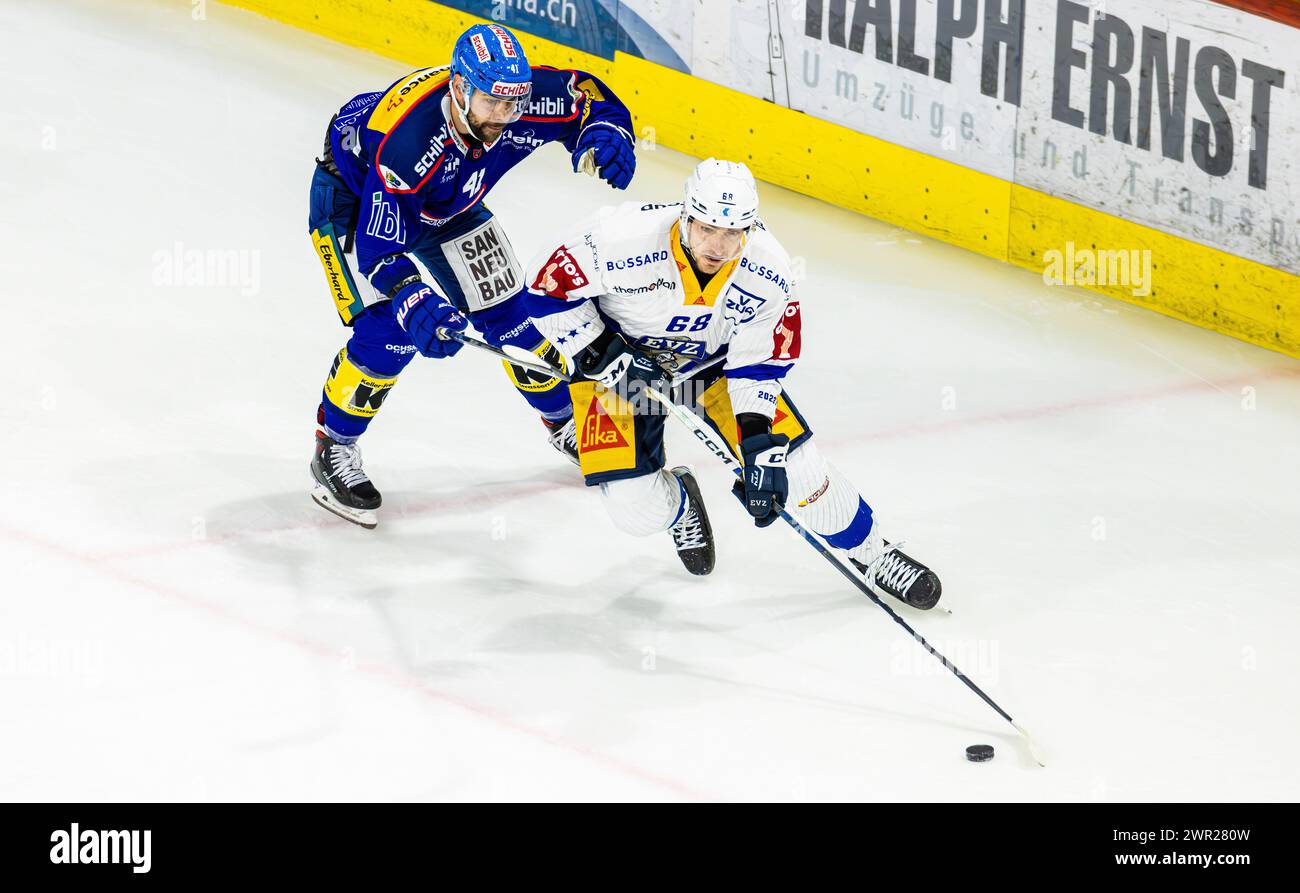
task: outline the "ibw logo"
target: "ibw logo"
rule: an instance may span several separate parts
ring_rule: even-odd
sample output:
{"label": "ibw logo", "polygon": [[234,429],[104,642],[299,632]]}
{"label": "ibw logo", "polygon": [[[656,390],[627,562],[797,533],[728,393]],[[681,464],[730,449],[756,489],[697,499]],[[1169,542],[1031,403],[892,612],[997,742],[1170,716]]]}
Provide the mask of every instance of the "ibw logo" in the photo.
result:
{"label": "ibw logo", "polygon": [[80,830],[78,823],[72,823],[70,830],[57,830],[51,834],[50,861],[55,864],[131,864],[133,873],[148,873],[151,866],[151,830],[120,830]]}
{"label": "ibw logo", "polygon": [[372,207],[366,233],[371,237],[400,244],[404,244],[406,240],[404,226],[395,206],[391,205],[385,201],[384,196],[381,192],[373,192],[372,197]]}

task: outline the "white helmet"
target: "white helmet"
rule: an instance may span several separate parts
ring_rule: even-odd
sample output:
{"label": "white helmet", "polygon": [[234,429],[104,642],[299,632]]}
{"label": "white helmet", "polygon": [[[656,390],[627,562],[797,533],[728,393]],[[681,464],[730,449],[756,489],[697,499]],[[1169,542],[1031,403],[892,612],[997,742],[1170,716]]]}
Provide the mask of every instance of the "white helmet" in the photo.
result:
{"label": "white helmet", "polygon": [[681,223],[682,235],[685,239],[688,220],[692,218],[712,226],[731,229],[749,229],[757,220],[758,197],[754,177],[745,164],[709,158],[698,165],[687,181]]}

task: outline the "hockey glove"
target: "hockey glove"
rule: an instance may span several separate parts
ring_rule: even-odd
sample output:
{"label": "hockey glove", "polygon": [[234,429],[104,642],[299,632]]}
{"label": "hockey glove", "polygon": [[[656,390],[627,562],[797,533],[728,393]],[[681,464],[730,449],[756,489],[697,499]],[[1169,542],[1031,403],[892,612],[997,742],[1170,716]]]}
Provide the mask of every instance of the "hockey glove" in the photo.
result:
{"label": "hockey glove", "polygon": [[647,355],[635,350],[620,336],[607,330],[576,356],[576,368],[584,378],[596,382],[609,391],[621,386],[630,391],[634,379],[647,384],[661,377],[660,370]]}
{"label": "hockey glove", "polygon": [[464,331],[468,325],[465,317],[444,298],[423,282],[417,280],[401,287],[393,298],[397,321],[423,356],[431,358],[444,358],[452,356],[462,349],[463,344],[454,340],[440,338],[436,332],[440,327],[456,331]]}
{"label": "hockey glove", "polygon": [[616,189],[625,189],[631,182],[636,166],[636,161],[631,139],[620,130],[612,126],[593,124],[587,127],[579,137],[572,159],[574,171],[578,172],[584,155],[591,149],[593,153],[593,161],[599,176]]}
{"label": "hockey glove", "polygon": [[743,477],[735,483],[734,491],[755,521],[756,527],[765,527],[773,523],[780,515],[788,495],[786,462],[789,439],[786,435],[764,433],[752,435],[741,440],[739,446],[744,462]]}

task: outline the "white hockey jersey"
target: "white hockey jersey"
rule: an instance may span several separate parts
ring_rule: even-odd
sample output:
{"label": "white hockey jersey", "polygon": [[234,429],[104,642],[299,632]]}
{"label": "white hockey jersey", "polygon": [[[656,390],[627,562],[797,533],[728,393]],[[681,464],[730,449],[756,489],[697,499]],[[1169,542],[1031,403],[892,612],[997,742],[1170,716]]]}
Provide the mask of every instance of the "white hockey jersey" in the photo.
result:
{"label": "white hockey jersey", "polygon": [[595,223],[533,261],[527,276],[529,313],[540,333],[570,361],[612,322],[630,343],[650,353],[683,379],[703,367],[722,363],[734,414],[757,413],[772,418],[783,378],[800,354],[800,305],[793,296],[790,258],[777,241],[759,222],[748,236],[741,256],[726,265],[701,289],[679,239],[681,203],[667,205],[627,203],[602,210]]}

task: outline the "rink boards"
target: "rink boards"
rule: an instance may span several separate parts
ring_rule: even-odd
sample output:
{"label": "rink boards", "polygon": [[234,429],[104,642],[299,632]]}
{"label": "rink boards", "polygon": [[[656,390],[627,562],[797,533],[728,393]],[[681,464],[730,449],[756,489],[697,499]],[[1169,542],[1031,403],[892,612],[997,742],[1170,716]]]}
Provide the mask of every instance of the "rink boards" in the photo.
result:
{"label": "rink boards", "polygon": [[[629,0],[619,5],[618,29],[601,0],[453,0],[453,5],[483,11],[517,30],[533,63],[581,67],[607,79],[633,110],[642,152],[657,143],[695,156],[743,159],[764,180],[1021,267],[1064,284],[1077,285],[1291,355],[1300,357],[1300,152],[1300,75],[1285,49],[1300,40],[1293,28],[1201,0],[1177,0],[1158,13],[1133,0],[1059,0],[1027,5],[1021,36],[998,29],[1016,0],[968,0],[948,8],[975,13],[965,21],[935,21],[937,0],[895,1],[871,7],[893,15],[888,28],[843,2],[691,4],[677,0]],[[471,24],[489,20],[428,0],[227,0],[233,4],[414,65],[427,64]],[[1089,50],[1110,43],[1101,72]],[[939,73],[946,28],[947,70]],[[579,28],[564,19],[571,6]]]}

